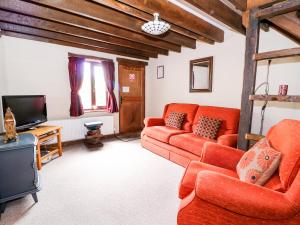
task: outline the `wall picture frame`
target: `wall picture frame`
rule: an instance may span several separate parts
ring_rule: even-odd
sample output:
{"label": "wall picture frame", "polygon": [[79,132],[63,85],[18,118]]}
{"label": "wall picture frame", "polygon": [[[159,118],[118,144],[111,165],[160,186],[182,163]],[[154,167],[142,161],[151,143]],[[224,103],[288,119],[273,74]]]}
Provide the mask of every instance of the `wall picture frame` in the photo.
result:
{"label": "wall picture frame", "polygon": [[161,79],[164,78],[164,66],[163,65],[161,66],[157,66],[157,79]]}
{"label": "wall picture frame", "polygon": [[213,78],[213,56],[192,60],[190,62],[190,82],[189,89],[190,93],[195,92],[212,92]]}

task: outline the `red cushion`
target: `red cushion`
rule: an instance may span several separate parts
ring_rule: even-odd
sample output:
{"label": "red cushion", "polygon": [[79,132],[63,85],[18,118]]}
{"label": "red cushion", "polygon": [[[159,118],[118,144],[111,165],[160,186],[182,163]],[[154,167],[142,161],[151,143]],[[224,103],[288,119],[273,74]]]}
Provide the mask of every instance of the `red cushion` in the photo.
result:
{"label": "red cushion", "polygon": [[144,129],[144,133],[148,136],[155,139],[163,142],[168,143],[171,136],[179,134],[182,134],[186,132],[183,130],[179,130],[177,129],[164,126],[154,126],[152,127],[147,127]]}
{"label": "red cushion", "polygon": [[200,117],[202,116],[206,116],[214,118],[222,119],[222,123],[217,136],[218,137],[225,134],[233,134],[237,133],[238,129],[240,113],[240,109],[209,106],[199,106],[193,122],[193,131],[194,131],[198,122]]}
{"label": "red cushion", "polygon": [[296,120],[285,119],[274,126],[270,129],[267,135],[267,138],[271,146],[282,153],[282,157],[281,162],[279,166],[279,176],[283,187],[285,191],[289,188],[298,172],[300,167],[300,121]]}
{"label": "red cushion", "polygon": [[202,151],[202,147],[204,143],[208,141],[213,142],[217,142],[214,140],[201,137],[192,133],[184,133],[186,134],[175,135],[177,136],[172,136],[169,141],[170,144],[176,147],[183,149],[192,153],[198,156],[201,156]]}
{"label": "red cushion", "polygon": [[181,112],[186,114],[186,117],[184,122],[182,128],[183,129],[189,132],[191,132],[192,129],[191,128],[194,118],[195,115],[198,108],[198,105],[194,104],[188,104],[174,103],[170,103],[172,104],[167,104],[165,107],[163,117],[165,122],[171,112]]}
{"label": "red cushion", "polygon": [[179,190],[179,196],[182,200],[184,198],[194,190],[196,181],[197,175],[200,171],[207,170],[212,171],[226,175],[232,177],[238,178],[238,177],[235,171],[219,167],[204,163],[196,161],[191,161],[191,162],[188,166],[182,179],[181,182]]}

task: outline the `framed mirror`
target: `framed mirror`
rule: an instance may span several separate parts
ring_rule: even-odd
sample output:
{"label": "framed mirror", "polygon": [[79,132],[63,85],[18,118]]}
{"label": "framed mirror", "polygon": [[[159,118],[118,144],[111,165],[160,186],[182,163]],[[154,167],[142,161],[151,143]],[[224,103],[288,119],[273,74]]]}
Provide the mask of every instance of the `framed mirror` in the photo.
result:
{"label": "framed mirror", "polygon": [[203,58],[190,61],[190,92],[212,92],[212,86],[213,66],[213,57],[205,57],[207,58]]}

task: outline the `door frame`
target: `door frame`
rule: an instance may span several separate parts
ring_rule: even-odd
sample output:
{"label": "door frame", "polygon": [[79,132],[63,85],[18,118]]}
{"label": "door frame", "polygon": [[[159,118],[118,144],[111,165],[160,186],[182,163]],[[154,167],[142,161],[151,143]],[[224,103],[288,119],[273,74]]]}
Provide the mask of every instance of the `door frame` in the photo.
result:
{"label": "door frame", "polygon": [[144,72],[142,82],[143,89],[142,93],[143,103],[144,101],[143,111],[143,115],[142,115],[145,119],[145,104],[146,106],[145,97],[145,81],[146,71],[146,67],[148,64],[148,62],[144,61],[132,60],[124,58],[117,58],[118,66],[118,92],[119,98],[118,96],[119,102],[119,133],[123,133],[121,131],[121,112],[120,114],[121,106],[121,95],[120,76],[120,65],[129,66],[144,67]]}

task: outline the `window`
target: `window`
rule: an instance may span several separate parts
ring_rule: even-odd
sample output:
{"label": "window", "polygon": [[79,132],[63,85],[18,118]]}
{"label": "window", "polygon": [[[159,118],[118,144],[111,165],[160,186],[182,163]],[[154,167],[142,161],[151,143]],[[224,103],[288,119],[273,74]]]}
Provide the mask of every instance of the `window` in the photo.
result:
{"label": "window", "polygon": [[106,109],[106,105],[107,105],[106,101],[107,93],[105,80],[103,70],[101,64],[96,62],[85,62],[84,65],[84,76],[81,89],[80,89],[79,93],[81,97],[83,107],[85,111],[96,110]]}

